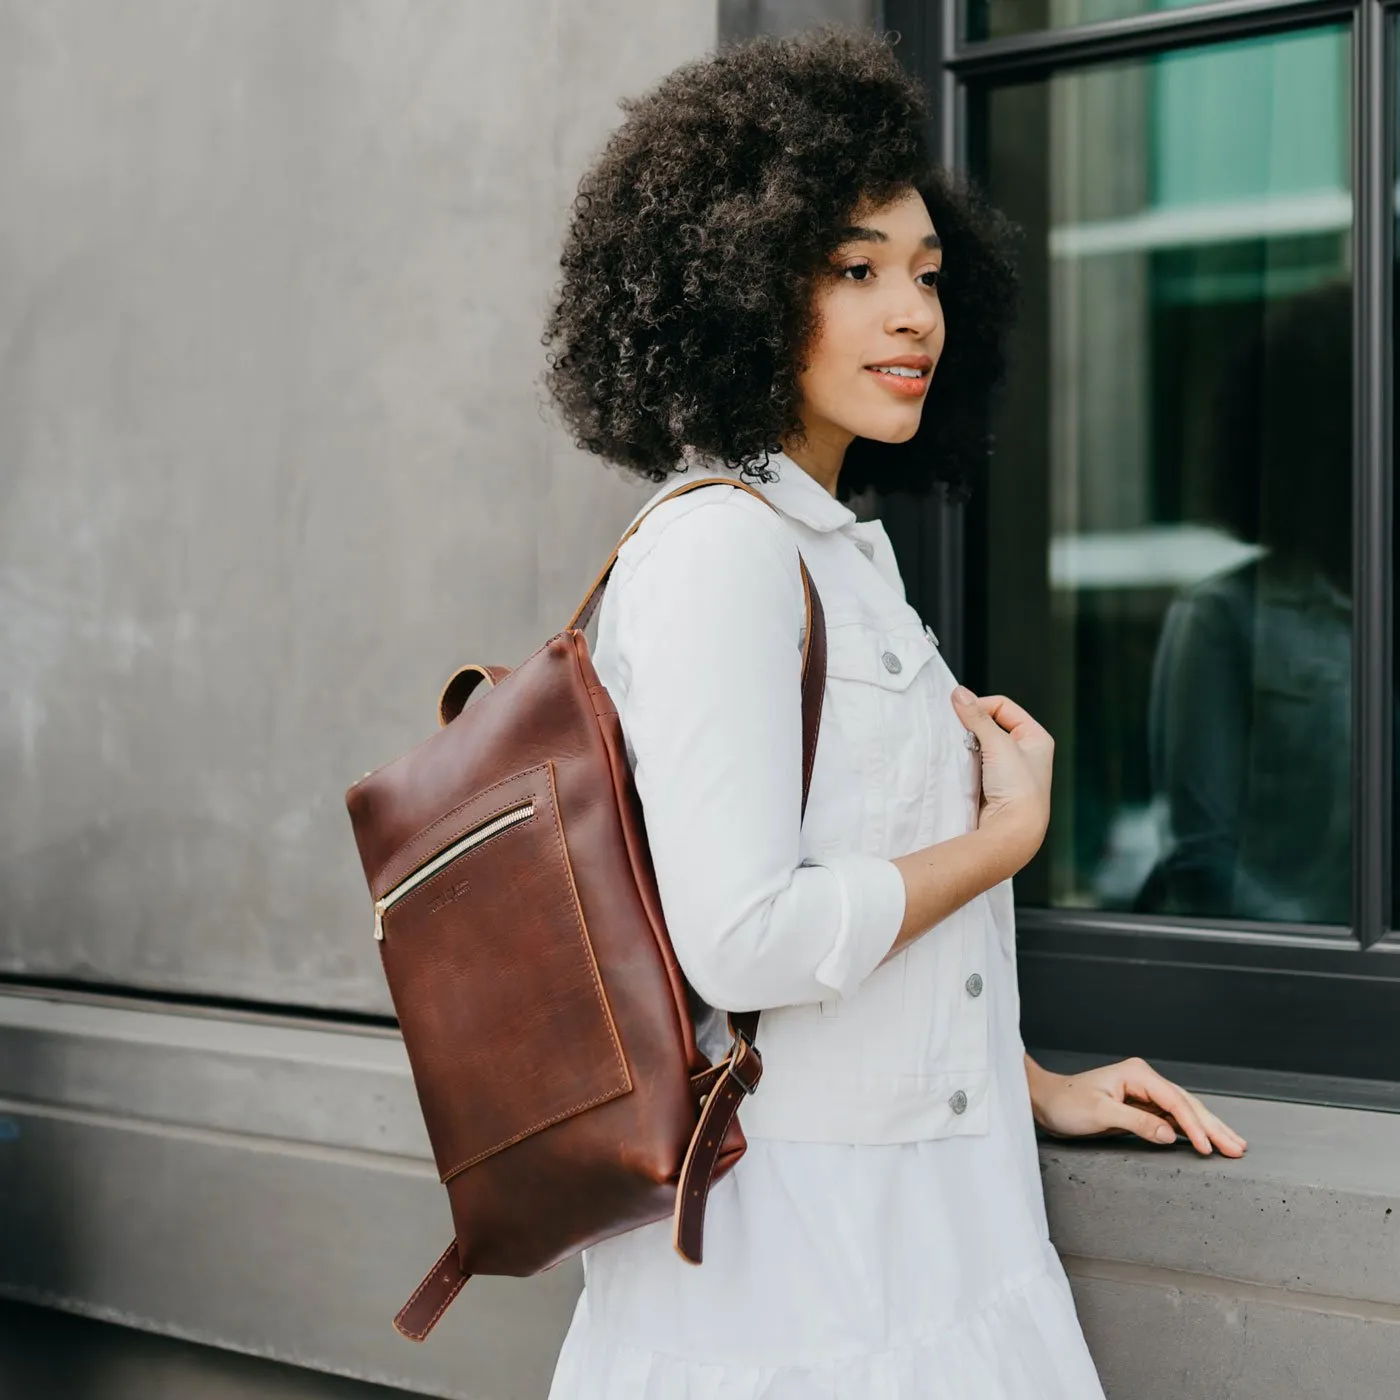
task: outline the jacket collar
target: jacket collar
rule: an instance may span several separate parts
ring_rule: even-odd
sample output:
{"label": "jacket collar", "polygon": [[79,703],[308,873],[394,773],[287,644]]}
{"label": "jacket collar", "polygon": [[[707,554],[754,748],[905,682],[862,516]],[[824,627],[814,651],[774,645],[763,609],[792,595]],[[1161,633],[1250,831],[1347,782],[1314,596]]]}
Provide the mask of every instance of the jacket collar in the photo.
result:
{"label": "jacket collar", "polygon": [[[856,513],[839,501],[787,454],[780,451],[770,454],[768,466],[778,477],[772,482],[754,481],[748,482],[783,514],[819,532],[829,532],[857,522]],[[710,476],[721,476],[739,480],[743,479],[739,469],[708,459],[701,459],[690,464],[683,475],[687,478]]]}

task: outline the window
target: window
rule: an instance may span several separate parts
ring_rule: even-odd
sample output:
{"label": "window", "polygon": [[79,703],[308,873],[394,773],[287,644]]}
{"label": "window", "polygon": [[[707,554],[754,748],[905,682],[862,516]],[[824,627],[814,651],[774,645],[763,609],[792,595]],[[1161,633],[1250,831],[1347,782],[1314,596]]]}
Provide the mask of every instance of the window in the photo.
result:
{"label": "window", "polygon": [[914,597],[938,614],[949,659],[973,687],[1015,695],[1057,736],[1056,802],[1045,846],[1017,880],[1024,1037],[1032,1049],[1144,1055],[1226,1069],[1239,1092],[1269,1076],[1268,1092],[1347,1100],[1345,1081],[1400,1081],[1400,940],[1391,932],[1395,724],[1391,598],[1390,294],[1399,176],[1385,4],[1152,4],[1134,0],[973,1],[940,20],[888,3],[884,20],[934,91],[943,158],[969,170],[1022,228],[1023,305],[989,473],[970,506],[929,512],[939,548],[896,540]]}
{"label": "window", "polygon": [[969,0],[967,21],[969,39],[997,39],[1047,28],[1102,23],[1200,3],[1200,0]]}
{"label": "window", "polygon": [[[983,578],[970,580],[971,596],[985,601],[982,642],[989,684],[1018,697],[1057,735],[1060,797],[1043,853],[1023,877],[1022,900],[1060,908],[1111,908],[1223,918],[1345,925],[1350,922],[1351,248],[1348,35],[1335,29],[1181,51],[990,89],[975,107],[972,136],[989,194],[1022,225],[1027,291],[987,500],[990,529]],[[1027,549],[1002,549],[1003,534],[1031,544]]]}

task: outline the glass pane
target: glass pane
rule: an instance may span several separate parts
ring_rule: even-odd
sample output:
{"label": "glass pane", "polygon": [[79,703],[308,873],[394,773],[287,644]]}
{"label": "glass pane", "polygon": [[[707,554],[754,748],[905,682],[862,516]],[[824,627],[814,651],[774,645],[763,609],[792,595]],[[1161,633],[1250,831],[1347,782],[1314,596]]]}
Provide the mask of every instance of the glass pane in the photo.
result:
{"label": "glass pane", "polygon": [[1351,231],[1348,33],[1332,29],[1175,53],[984,92],[974,106],[975,161],[993,199],[1023,226],[1024,303],[974,555],[972,665],[987,690],[1019,698],[1057,737],[1054,815],[1045,847],[1017,883],[1022,902],[1219,918],[1346,924],[1350,903]]}
{"label": "glass pane", "polygon": [[969,0],[967,11],[968,40],[1000,38],[1032,31],[1115,20],[1151,12],[1187,8],[1203,0]]}

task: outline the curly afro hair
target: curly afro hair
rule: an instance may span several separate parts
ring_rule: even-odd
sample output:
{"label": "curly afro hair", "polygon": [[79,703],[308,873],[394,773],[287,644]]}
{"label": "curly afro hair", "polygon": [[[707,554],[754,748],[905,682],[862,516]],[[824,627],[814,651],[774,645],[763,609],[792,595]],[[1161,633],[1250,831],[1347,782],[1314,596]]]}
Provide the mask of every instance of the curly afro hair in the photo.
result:
{"label": "curly afro hair", "polygon": [[987,458],[989,396],[1003,373],[1003,343],[1017,297],[1008,223],[973,190],[932,162],[924,133],[929,118],[921,84],[901,67],[887,38],[828,25],[796,37],[757,37],[678,67],[647,95],[619,102],[626,116],[578,187],[561,256],[562,283],[541,341],[548,348],[546,382],[577,445],[649,481],[664,482],[688,450],[766,480],[768,455],[801,431],[799,375],[815,326],[814,289],[857,205],[880,207],[912,188],[921,193],[944,247],[940,292],[948,335],[915,438],[897,445],[857,439],[848,447],[839,483],[842,498],[867,488],[925,494],[939,481],[956,500],[966,496],[968,478]]}

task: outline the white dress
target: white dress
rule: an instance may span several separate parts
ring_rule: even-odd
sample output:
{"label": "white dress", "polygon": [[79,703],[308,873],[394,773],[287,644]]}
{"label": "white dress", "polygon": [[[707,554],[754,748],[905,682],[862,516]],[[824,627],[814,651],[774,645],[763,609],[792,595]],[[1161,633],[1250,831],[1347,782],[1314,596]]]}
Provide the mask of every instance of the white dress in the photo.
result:
{"label": "white dress", "polygon": [[[990,939],[980,995],[986,999],[990,1074],[986,1132],[893,1143],[804,1142],[750,1134],[747,1154],[711,1191],[706,1219],[704,1264],[691,1266],[675,1253],[669,1219],[604,1241],[583,1253],[585,1286],[557,1362],[549,1400],[1104,1400],[1063,1269],[1049,1240],[1020,1034],[1014,935]],[[954,684],[939,654],[940,690]]]}

